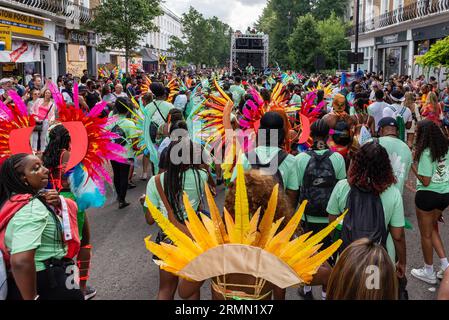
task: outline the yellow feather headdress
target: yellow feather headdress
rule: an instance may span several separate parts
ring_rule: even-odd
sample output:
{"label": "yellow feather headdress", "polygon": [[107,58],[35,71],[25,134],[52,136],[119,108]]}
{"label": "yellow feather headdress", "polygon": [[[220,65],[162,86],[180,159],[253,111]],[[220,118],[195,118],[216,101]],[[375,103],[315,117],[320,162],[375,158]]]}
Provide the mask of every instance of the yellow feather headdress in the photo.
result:
{"label": "yellow feather headdress", "polygon": [[173,241],[173,245],[163,244],[159,245],[151,241],[149,236],[145,240],[147,249],[160,258],[159,265],[162,269],[184,278],[196,281],[202,281],[219,276],[236,273],[249,275],[266,280],[281,288],[285,288],[302,283],[310,283],[319,268],[341,245],[340,239],[327,248],[319,252],[321,241],[344,219],[345,213],[317,234],[308,233],[296,238],[292,239],[304,212],[307,202],[303,202],[295,214],[282,230],[278,231],[283,219],[274,221],[278,194],[278,184],[274,189],[268,203],[267,208],[260,220],[260,209],[250,217],[249,208],[243,166],[239,164],[236,185],[235,220],[224,207],[224,223],[207,184],[205,188],[208,203],[211,213],[211,219],[201,214],[200,219],[192,207],[185,193],[183,199],[188,218],[186,225],[193,238],[190,238],[175,227],[147,198],[146,203],[152,215],[165,234]]}

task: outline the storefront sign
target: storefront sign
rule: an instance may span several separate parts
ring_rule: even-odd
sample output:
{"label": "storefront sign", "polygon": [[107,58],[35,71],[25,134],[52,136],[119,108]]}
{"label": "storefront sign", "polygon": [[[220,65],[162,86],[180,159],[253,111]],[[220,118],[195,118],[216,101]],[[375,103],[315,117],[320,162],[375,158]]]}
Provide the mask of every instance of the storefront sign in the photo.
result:
{"label": "storefront sign", "polygon": [[16,63],[35,62],[40,61],[40,44],[32,43],[24,41],[12,41],[12,51],[0,51],[0,63]]}
{"label": "storefront sign", "polygon": [[40,36],[44,36],[44,20],[38,18],[32,17],[9,11],[0,8],[0,26],[8,26],[11,28],[11,32],[15,32],[25,34]]}
{"label": "storefront sign", "polygon": [[9,27],[0,26],[0,51],[11,51],[12,49],[12,41],[11,28]]}
{"label": "storefront sign", "polygon": [[380,37],[376,37],[375,42],[376,40],[376,45],[381,45],[392,44],[400,42],[406,41],[407,37],[407,33],[405,32],[401,32],[394,34]]}

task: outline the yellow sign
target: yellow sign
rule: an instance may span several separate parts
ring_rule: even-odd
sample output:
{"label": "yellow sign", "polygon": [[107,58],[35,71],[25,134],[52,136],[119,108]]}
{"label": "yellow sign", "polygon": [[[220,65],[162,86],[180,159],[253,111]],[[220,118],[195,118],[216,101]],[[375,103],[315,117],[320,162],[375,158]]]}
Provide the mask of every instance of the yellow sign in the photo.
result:
{"label": "yellow sign", "polygon": [[[12,51],[11,28],[9,27],[0,26],[0,51]],[[2,48],[3,46],[3,50]]]}
{"label": "yellow sign", "polygon": [[166,64],[167,62],[166,63],[167,56],[161,55],[159,57],[159,63],[162,64]]}
{"label": "yellow sign", "polygon": [[44,36],[44,20],[37,18],[13,12],[2,9],[0,9],[0,26],[10,27],[11,32],[40,36]]}

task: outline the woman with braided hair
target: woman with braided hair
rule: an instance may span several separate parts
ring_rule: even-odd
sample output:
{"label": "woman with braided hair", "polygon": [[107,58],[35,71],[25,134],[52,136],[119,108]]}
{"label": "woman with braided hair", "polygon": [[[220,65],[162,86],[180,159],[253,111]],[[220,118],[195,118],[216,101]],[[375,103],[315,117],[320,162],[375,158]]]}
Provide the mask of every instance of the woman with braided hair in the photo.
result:
{"label": "woman with braided hair", "polygon": [[[161,153],[161,164],[167,164],[164,172],[151,178],[147,186],[147,190],[146,195],[161,211],[172,223],[186,234],[190,234],[185,225],[185,220],[187,220],[187,215],[183,203],[183,194],[186,193],[191,201],[193,209],[197,211],[201,211],[202,201],[204,194],[204,187],[205,183],[214,184],[208,171],[209,166],[206,162],[207,157],[200,145],[195,144],[190,140],[188,135],[187,126],[184,121],[178,121],[172,125],[170,132],[171,144]],[[178,277],[175,276],[161,269],[159,273],[160,277],[158,300],[173,300],[178,286]],[[154,224],[154,221],[150,213],[146,204],[142,202],[147,223]],[[169,242],[164,233],[160,231],[155,242]],[[192,299],[199,299],[199,289],[197,293],[193,295]],[[155,255],[154,260],[160,260]]]}
{"label": "woman with braided hair", "polygon": [[[415,198],[416,209],[421,237],[421,243],[424,259],[424,267],[419,269],[414,269],[410,272],[414,277],[431,284],[436,284],[438,278],[442,279],[445,271],[449,265],[445,251],[439,233],[438,226],[438,222],[442,222],[442,213],[449,205],[449,144],[447,139],[440,128],[431,120],[418,121],[414,161],[418,161],[418,165],[413,164],[412,169],[417,177],[417,192]],[[441,260],[441,270],[436,274],[433,267],[433,247]]]}
{"label": "woman with braided hair", "polygon": [[[71,138],[69,132],[64,126],[59,124],[52,128],[49,133],[49,141],[47,147],[42,156],[44,164],[49,170],[49,186],[57,190],[59,194],[69,199],[76,201],[75,195],[71,192],[70,185],[67,177],[68,172],[64,169],[70,158],[70,148]],[[89,277],[89,271],[92,247],[90,243],[90,229],[85,211],[79,210],[77,216],[79,234],[81,242],[81,247],[77,258],[77,262],[80,274],[80,288],[84,295],[86,300],[93,298],[96,294],[96,290],[87,286],[87,281]]]}
{"label": "woman with braided hair", "polygon": [[[49,171],[38,157],[26,154],[18,154],[12,156],[3,163],[0,169],[0,247],[7,266],[11,265],[8,275],[8,300],[83,300],[83,293],[74,286],[67,286],[72,282],[66,272],[74,264],[71,257],[67,257],[69,247],[64,241],[63,237],[62,222],[56,211],[61,210],[62,202],[56,190],[44,190],[49,180]],[[68,199],[66,204],[75,210],[75,204]]]}

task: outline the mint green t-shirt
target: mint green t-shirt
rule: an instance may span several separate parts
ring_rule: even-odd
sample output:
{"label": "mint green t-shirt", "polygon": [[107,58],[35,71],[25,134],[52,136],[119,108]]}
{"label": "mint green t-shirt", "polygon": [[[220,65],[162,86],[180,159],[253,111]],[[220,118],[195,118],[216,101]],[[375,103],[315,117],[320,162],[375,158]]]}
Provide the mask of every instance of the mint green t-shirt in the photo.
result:
{"label": "mint green t-shirt", "polygon": [[294,107],[298,107],[301,106],[302,102],[302,99],[300,95],[294,94],[293,95],[290,101],[290,104],[296,106]]}
{"label": "mint green t-shirt", "polygon": [[233,101],[235,106],[237,106],[240,104],[241,100],[244,96],[246,93],[245,89],[240,85],[231,85],[229,91],[231,92]]}
{"label": "mint green t-shirt", "polygon": [[[394,227],[405,227],[405,221],[403,203],[402,197],[399,191],[395,186],[391,186],[380,195],[384,213],[387,230],[389,226]],[[333,191],[327,207],[327,212],[331,215],[341,215],[346,209],[346,205],[350,190],[350,185],[346,179],[338,182]],[[395,261],[395,247],[390,233],[386,244],[388,253],[393,262]]]}
{"label": "mint green t-shirt", "polygon": [[[40,200],[34,199],[18,211],[10,221],[7,226],[5,236],[5,245],[10,251],[11,255],[32,250],[36,250],[34,259],[35,261],[36,273],[46,269],[43,262],[51,258],[62,259],[67,253],[67,246],[62,242],[58,243],[55,238],[57,230],[57,226],[52,215]],[[62,241],[62,235],[59,240]]]}
{"label": "mint green t-shirt", "polygon": [[[279,167],[279,171],[283,179],[284,189],[288,189],[294,191],[299,190],[298,176],[296,173],[296,161],[294,156],[288,155]],[[266,146],[257,146],[254,150],[257,154],[261,163],[266,164],[270,162],[279,152],[280,148],[276,147]],[[242,154],[239,161],[243,166],[245,171],[251,170],[251,166],[245,154]],[[234,169],[231,181],[235,180],[237,176],[237,167]],[[273,176],[276,172],[275,169]]]}
{"label": "mint green t-shirt", "polygon": [[444,158],[439,161],[433,161],[431,156],[430,149],[425,149],[422,154],[419,160],[418,167],[418,175],[426,177],[431,177],[431,181],[429,186],[425,187],[418,179],[417,182],[417,191],[432,191],[437,193],[444,194],[449,193],[449,151]]}
{"label": "mint green t-shirt", "polygon": [[136,136],[138,132],[138,131],[134,122],[127,118],[123,115],[118,115],[118,120],[113,124],[111,129],[116,125],[117,125],[122,129],[126,136],[126,145],[123,147],[127,150],[126,153],[126,157],[129,159],[134,157],[134,153],[132,145],[132,139],[137,137]]}
{"label": "mint green t-shirt", "polygon": [[[151,121],[155,122],[158,126],[159,127],[165,124],[169,114],[170,110],[174,108],[174,105],[166,101],[159,100],[155,100],[146,106],[147,111],[147,115]],[[158,111],[159,108],[160,114]]]}
{"label": "mint green t-shirt", "polygon": [[[335,152],[329,157],[333,166],[335,174],[337,181],[341,180],[346,178],[346,171],[345,160],[339,153]],[[304,152],[296,155],[296,171],[298,178],[299,186],[302,188],[305,171],[310,160],[311,156]],[[311,223],[315,223],[326,224],[329,222],[328,217],[319,217],[311,216],[307,215],[307,220]],[[317,150],[315,151],[318,155],[322,155],[329,150]],[[304,221],[306,217],[303,216]]]}
{"label": "mint green t-shirt", "polygon": [[[197,210],[201,202],[203,196],[205,183],[207,183],[208,179],[208,173],[203,170],[197,170],[198,174],[192,169],[188,169],[184,174],[183,189],[187,194],[194,210]],[[157,189],[156,184],[155,176],[153,176],[148,183],[146,190],[146,194],[149,199],[161,212],[165,217],[169,217],[167,211],[165,207]],[[164,177],[165,173],[161,173],[161,183],[164,190],[165,190],[164,181]],[[184,219],[187,219],[187,215],[184,211]],[[147,208],[146,202],[144,205]]]}
{"label": "mint green t-shirt", "polygon": [[387,150],[395,177],[397,178],[397,182],[396,186],[403,195],[404,188],[406,180],[407,181],[412,162],[412,154],[410,149],[407,144],[398,138],[386,136],[379,138],[379,143]]}

